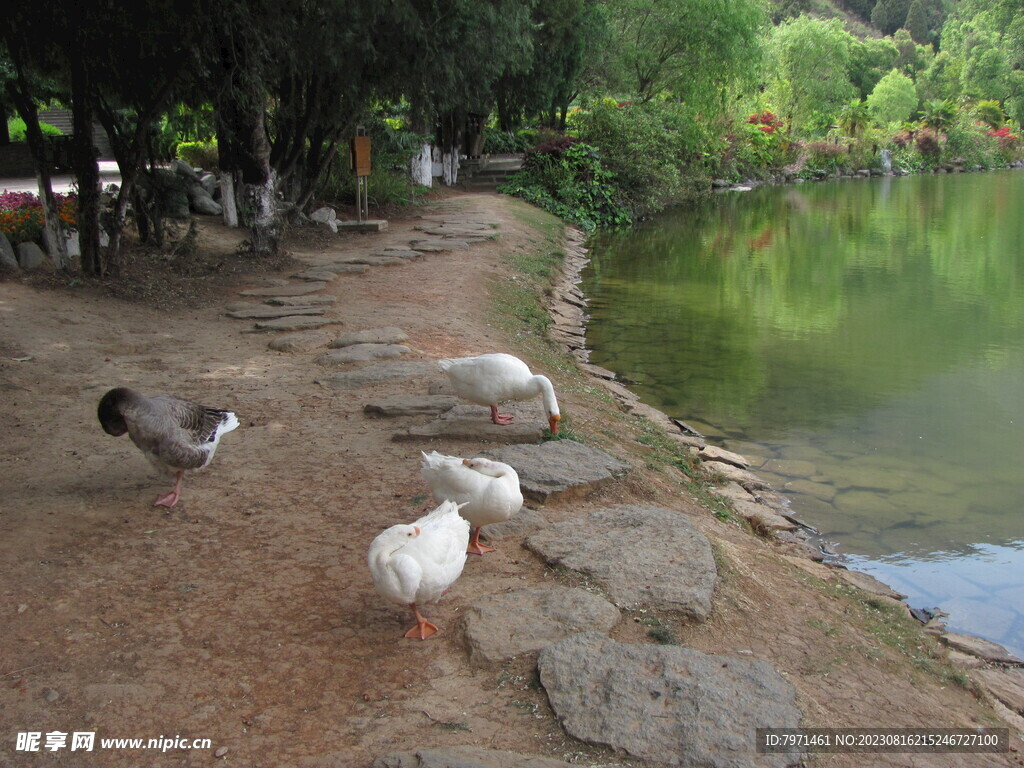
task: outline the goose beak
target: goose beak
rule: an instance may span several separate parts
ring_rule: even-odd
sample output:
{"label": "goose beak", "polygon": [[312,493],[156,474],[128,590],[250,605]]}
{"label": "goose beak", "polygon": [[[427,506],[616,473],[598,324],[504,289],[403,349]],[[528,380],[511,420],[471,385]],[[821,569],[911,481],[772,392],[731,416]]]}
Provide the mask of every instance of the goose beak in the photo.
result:
{"label": "goose beak", "polygon": [[414,531],[415,529],[416,536],[419,536],[421,533],[421,529],[417,526],[413,526]]}
{"label": "goose beak", "polygon": [[550,431],[552,435],[558,435],[558,430],[560,415],[554,414],[549,417],[549,421]]}
{"label": "goose beak", "polygon": [[462,460],[462,464],[468,466],[470,463],[470,459],[468,458],[466,458]]}

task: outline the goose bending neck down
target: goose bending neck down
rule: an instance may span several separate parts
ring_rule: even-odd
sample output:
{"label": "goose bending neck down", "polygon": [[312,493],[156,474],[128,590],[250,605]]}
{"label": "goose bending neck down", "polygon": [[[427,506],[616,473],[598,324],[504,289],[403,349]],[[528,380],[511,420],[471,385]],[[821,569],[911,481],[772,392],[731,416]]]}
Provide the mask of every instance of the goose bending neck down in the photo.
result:
{"label": "goose bending neck down", "polygon": [[525,363],[514,356],[503,353],[492,353],[473,357],[442,359],[439,363],[440,369],[447,374],[457,395],[470,402],[490,407],[492,423],[503,425],[512,424],[513,418],[512,414],[500,413],[498,406],[501,402],[512,400],[518,401],[529,400],[541,395],[551,434],[557,434],[561,416],[553,385],[546,376],[533,374]]}

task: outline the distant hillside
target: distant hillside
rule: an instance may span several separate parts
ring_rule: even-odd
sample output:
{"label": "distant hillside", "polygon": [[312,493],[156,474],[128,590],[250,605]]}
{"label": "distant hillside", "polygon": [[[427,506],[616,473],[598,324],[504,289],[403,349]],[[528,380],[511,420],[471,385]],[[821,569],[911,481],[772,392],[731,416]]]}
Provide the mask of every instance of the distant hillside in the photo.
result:
{"label": "distant hillside", "polygon": [[777,24],[786,19],[805,13],[824,19],[836,18],[842,20],[847,30],[858,38],[879,37],[892,34],[898,29],[907,28],[916,42],[922,44],[928,42],[937,44],[944,20],[956,5],[958,0],[769,0],[773,22]]}

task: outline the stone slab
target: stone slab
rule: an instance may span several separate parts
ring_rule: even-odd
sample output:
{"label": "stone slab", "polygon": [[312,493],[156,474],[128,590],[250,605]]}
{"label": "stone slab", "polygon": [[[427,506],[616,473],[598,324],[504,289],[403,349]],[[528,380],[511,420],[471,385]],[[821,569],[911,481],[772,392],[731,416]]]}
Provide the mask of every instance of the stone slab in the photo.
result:
{"label": "stone slab", "polygon": [[296,316],[290,316],[274,319],[257,321],[253,330],[257,332],[266,331],[289,331],[308,330],[334,324],[341,324],[340,320],[318,317]]}
{"label": "stone slab", "polygon": [[383,756],[374,761],[371,768],[578,768],[568,763],[550,758],[469,746],[421,748],[406,752],[398,752]]}
{"label": "stone slab", "polygon": [[733,481],[749,491],[764,489],[770,489],[770,484],[753,473],[724,462],[713,461],[705,462],[701,465],[706,474],[715,474],[723,476],[728,481]]}
{"label": "stone slab", "polygon": [[392,440],[398,442],[414,442],[424,440],[443,439],[447,440],[507,443],[536,443],[543,437],[543,429],[540,425],[518,422],[505,426],[493,424],[489,421],[484,422],[460,419],[448,420],[440,419],[424,425],[415,425],[393,435]]}
{"label": "stone slab", "polygon": [[705,446],[699,453],[700,459],[704,461],[711,461],[727,463],[742,469],[748,469],[751,463],[740,454],[714,446]]}
{"label": "stone slab", "polygon": [[950,647],[965,653],[984,659],[988,662],[1017,665],[1024,665],[1024,661],[1016,657],[999,644],[976,636],[949,632],[940,636],[941,640]]}
{"label": "stone slab", "polygon": [[337,297],[330,295],[306,295],[308,296],[285,297],[281,296],[271,297],[266,300],[266,304],[281,306],[311,306],[332,305],[337,302]]}
{"label": "stone slab", "polygon": [[549,565],[565,567],[590,576],[602,587],[610,600],[621,609],[647,606],[678,612],[690,619],[702,621],[711,613],[713,590],[717,582],[717,571],[709,540],[684,514],[660,507],[631,505],[599,510],[585,518],[557,523],[526,538],[526,547],[541,556]]}
{"label": "stone slab", "polygon": [[797,728],[802,715],[796,705],[796,691],[769,662],[705,654],[682,647],[618,643],[601,634],[592,632],[571,636],[542,650],[538,664],[540,678],[552,707],[567,732],[575,738],[621,750],[639,758],[674,766],[700,766],[704,768],[782,768],[800,763],[800,753],[757,754],[755,743],[756,728]]}
{"label": "stone slab", "polygon": [[452,396],[428,396],[398,396],[376,400],[366,404],[363,409],[364,414],[371,417],[384,418],[431,415],[436,415],[451,409],[458,404],[458,399]]}
{"label": "stone slab", "polygon": [[325,388],[339,391],[357,388],[373,383],[390,380],[418,378],[426,378],[436,371],[436,364],[412,361],[385,361],[364,366],[355,371],[330,374],[320,376],[314,381]]}
{"label": "stone slab", "polygon": [[576,633],[591,631],[607,632],[618,623],[621,617],[619,610],[605,599],[584,590],[556,585],[547,585],[486,596],[475,601],[463,614],[463,630],[471,663],[492,664],[526,653],[539,651],[552,643]]}
{"label": "stone slab", "polygon": [[269,348],[276,351],[293,353],[310,351],[322,347],[326,339],[324,332],[317,330],[301,331],[283,335],[274,338],[268,344]]}
{"label": "stone slab", "polygon": [[271,297],[282,297],[299,296],[315,292],[324,289],[328,283],[320,282],[306,282],[308,283],[249,289],[241,291],[239,295],[246,296]]}
{"label": "stone slab", "polygon": [[354,362],[363,362],[392,359],[399,357],[411,351],[408,346],[393,344],[382,344],[363,343],[352,345],[337,349],[333,349],[317,357],[315,361],[318,365],[327,366],[343,365]]}
{"label": "stone slab", "polygon": [[371,343],[380,344],[400,344],[408,339],[408,335],[402,329],[395,327],[384,327],[348,333],[330,342],[329,348],[334,349],[341,348],[357,344]]}
{"label": "stone slab", "polygon": [[369,265],[361,263],[327,263],[314,268],[318,271],[328,272],[336,274],[350,273],[361,274],[367,271]]}
{"label": "stone slab", "polygon": [[1024,715],[1024,671],[1017,669],[986,669],[972,672],[972,677],[976,678],[992,695],[1010,709],[1020,715]]}
{"label": "stone slab", "polygon": [[794,531],[799,527],[767,506],[751,501],[736,500],[732,502],[732,506],[736,513],[753,524],[762,526],[777,531]]}
{"label": "stone slab", "polygon": [[237,319],[269,319],[293,316],[314,316],[323,315],[325,311],[324,307],[304,306],[278,306],[258,305],[246,308],[231,310],[227,312],[228,316]]}
{"label": "stone slab", "polygon": [[518,472],[521,487],[526,498],[545,503],[556,498],[561,499],[581,498],[622,476],[629,470],[629,465],[598,449],[571,440],[552,440],[541,444],[528,446],[518,445],[488,450],[485,455],[512,466]]}
{"label": "stone slab", "polygon": [[545,528],[549,525],[549,521],[539,512],[524,506],[513,517],[506,521],[481,527],[481,536],[488,541],[498,541],[509,538],[522,538],[538,530]]}
{"label": "stone slab", "polygon": [[317,281],[330,282],[334,280],[337,276],[334,272],[327,270],[315,268],[311,268],[303,272],[297,273],[292,275],[293,278],[311,281]]}
{"label": "stone slab", "polygon": [[407,263],[407,259],[397,256],[384,256],[361,255],[357,256],[344,257],[338,261],[340,265],[391,266],[398,265]]}
{"label": "stone slab", "polygon": [[868,574],[843,568],[837,568],[834,573],[838,578],[851,585],[870,593],[898,600],[906,599],[907,595],[898,592],[874,577]]}

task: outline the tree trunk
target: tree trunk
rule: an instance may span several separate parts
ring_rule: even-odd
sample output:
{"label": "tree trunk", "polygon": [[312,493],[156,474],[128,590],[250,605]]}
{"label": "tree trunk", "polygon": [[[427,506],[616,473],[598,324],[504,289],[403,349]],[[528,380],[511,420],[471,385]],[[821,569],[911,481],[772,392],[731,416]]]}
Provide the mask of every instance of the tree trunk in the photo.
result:
{"label": "tree trunk", "polygon": [[235,192],[234,173],[229,171],[222,171],[219,175],[219,182],[221,193],[221,202],[223,213],[222,213],[224,224],[230,227],[237,228],[239,224],[238,208],[236,204]]}
{"label": "tree trunk", "polygon": [[67,252],[67,244],[52,188],[49,167],[46,161],[46,152],[45,141],[38,119],[38,114],[35,103],[28,94],[26,82],[19,72],[17,81],[8,81],[7,91],[19,115],[26,125],[26,139],[36,167],[37,184],[44,217],[44,225],[43,238],[45,247],[56,268],[63,270],[68,269],[70,265]]}
{"label": "tree trunk", "polygon": [[419,153],[413,156],[410,161],[410,175],[411,181],[415,184],[426,187],[432,187],[432,148],[430,142],[424,142]]}
{"label": "tree trunk", "polygon": [[267,179],[261,184],[252,184],[248,186],[253,212],[253,219],[251,227],[253,252],[256,257],[274,256],[279,250],[280,222],[276,202],[277,176],[276,171],[268,168]]}
{"label": "tree trunk", "polygon": [[73,163],[78,184],[79,200],[79,219],[78,224],[83,272],[102,276],[106,270],[100,249],[100,235],[99,214],[100,204],[99,171],[92,139],[93,108],[91,88],[81,55],[76,63],[72,56],[71,79],[71,91],[73,107]]}

